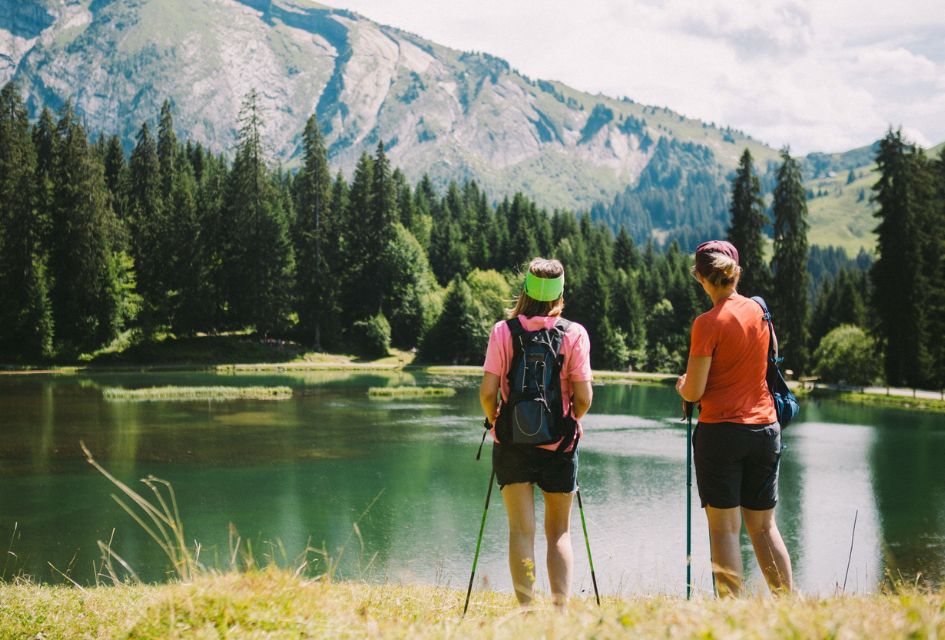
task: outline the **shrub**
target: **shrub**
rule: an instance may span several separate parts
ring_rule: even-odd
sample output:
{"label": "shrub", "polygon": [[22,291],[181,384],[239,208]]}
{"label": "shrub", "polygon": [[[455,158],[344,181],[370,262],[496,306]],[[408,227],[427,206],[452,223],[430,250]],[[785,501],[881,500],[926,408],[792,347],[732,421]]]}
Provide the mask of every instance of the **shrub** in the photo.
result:
{"label": "shrub", "polygon": [[370,318],[354,322],[349,331],[349,339],[352,345],[360,355],[377,358],[387,356],[389,351],[390,345],[391,330],[390,325],[384,315],[380,313]]}
{"label": "shrub", "polygon": [[488,342],[492,321],[484,316],[484,312],[476,302],[468,285],[457,275],[449,285],[443,305],[443,309],[437,321],[424,337],[418,359],[425,362],[449,364],[478,364],[482,362]]}
{"label": "shrub", "polygon": [[513,304],[513,297],[510,285],[498,271],[475,269],[466,276],[466,282],[470,289],[474,299],[480,306],[485,316],[495,321],[505,318],[505,309]]}
{"label": "shrub", "polygon": [[855,325],[845,324],[831,330],[821,341],[814,354],[815,364],[815,373],[827,382],[864,386],[874,382],[879,372],[879,362],[876,352],[875,341],[861,328]]}
{"label": "shrub", "polygon": [[387,312],[391,327],[391,343],[402,348],[410,348],[417,345],[438,316],[440,308],[438,295],[439,287],[430,269],[426,252],[410,231],[399,224],[394,224],[394,235],[388,245],[384,258],[386,272],[390,280],[390,289],[384,301],[384,308]]}

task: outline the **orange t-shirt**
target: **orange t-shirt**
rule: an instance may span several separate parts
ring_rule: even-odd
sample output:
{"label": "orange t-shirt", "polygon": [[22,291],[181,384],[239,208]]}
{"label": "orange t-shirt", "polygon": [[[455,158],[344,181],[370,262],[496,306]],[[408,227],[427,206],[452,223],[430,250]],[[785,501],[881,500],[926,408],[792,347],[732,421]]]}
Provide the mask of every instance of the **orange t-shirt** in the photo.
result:
{"label": "orange t-shirt", "polygon": [[731,422],[743,424],[773,424],[777,419],[774,405],[766,383],[767,360],[769,332],[761,307],[754,301],[737,293],[721,301],[710,310],[696,318],[692,327],[690,357],[708,356],[712,358],[705,391],[700,401],[699,421],[708,423]]}

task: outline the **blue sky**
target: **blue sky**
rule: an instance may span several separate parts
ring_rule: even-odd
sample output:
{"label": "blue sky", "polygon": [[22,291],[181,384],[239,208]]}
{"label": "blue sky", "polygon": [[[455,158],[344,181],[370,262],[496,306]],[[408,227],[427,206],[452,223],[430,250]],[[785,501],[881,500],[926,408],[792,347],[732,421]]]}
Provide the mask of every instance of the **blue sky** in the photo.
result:
{"label": "blue sky", "polygon": [[945,140],[945,2],[936,1],[812,0],[540,0],[320,0],[326,5],[351,9],[377,21],[405,29],[447,46],[497,54],[531,77],[556,79],[582,90],[629,97],[643,103],[669,107],[692,117],[736,127],[773,146],[791,145],[793,152],[839,151],[865,145],[881,136],[889,125],[900,127],[914,140],[926,146]]}

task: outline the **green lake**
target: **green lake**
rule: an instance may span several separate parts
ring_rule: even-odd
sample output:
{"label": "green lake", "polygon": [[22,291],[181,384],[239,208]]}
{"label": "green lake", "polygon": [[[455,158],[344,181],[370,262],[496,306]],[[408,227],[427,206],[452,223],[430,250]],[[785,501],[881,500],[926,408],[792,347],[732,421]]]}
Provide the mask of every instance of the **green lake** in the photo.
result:
{"label": "green lake", "polygon": [[[107,542],[147,582],[168,578],[168,561],[143,530],[109,497],[116,489],[86,462],[78,444],[83,440],[101,464],[126,483],[153,475],[172,482],[188,540],[201,544],[200,561],[225,568],[230,556],[232,526],[260,564],[273,560],[292,567],[307,545],[324,549],[338,564],[338,577],[371,581],[416,582],[466,588],[490,471],[488,443],[482,461],[474,460],[481,433],[476,379],[406,373],[358,374],[325,372],[300,374],[139,373],[135,374],[0,376],[0,578],[25,574],[42,581],[63,583],[62,571],[81,584],[93,583],[101,555],[97,541]],[[807,592],[829,594],[847,582],[846,592],[876,590],[886,577],[945,585],[945,417],[901,410],[806,401],[799,421],[785,431],[778,520],[794,561],[796,586]],[[667,386],[597,385],[580,457],[580,479],[599,584],[603,593],[685,593],[686,433],[675,392]],[[103,388],[169,385],[291,386],[294,397],[286,401],[115,402],[103,399]],[[505,513],[496,491],[489,512],[477,580],[480,587],[508,590]],[[413,400],[369,400],[368,387],[407,384],[458,387],[454,397]],[[706,524],[693,489],[693,570],[698,590],[711,591]],[[575,549],[574,592],[590,593],[590,574],[576,507],[572,538]],[[751,560],[750,581],[760,589],[760,574]],[[535,557],[544,559],[544,544],[539,533]],[[309,568],[314,575],[325,569],[323,558]],[[751,559],[750,545],[744,537],[744,555]]]}

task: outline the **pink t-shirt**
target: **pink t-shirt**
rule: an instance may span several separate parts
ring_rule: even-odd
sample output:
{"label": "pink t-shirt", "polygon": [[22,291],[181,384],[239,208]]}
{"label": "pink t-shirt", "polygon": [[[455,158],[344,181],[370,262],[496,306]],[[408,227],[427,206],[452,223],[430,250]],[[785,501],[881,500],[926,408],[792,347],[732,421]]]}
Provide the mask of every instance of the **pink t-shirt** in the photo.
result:
{"label": "pink t-shirt", "polygon": [[[560,353],[564,357],[560,375],[563,409],[566,416],[570,411],[572,391],[571,382],[589,381],[593,380],[590,358],[590,342],[586,329],[578,323],[572,323],[563,338]],[[484,371],[498,376],[500,380],[500,388],[503,401],[507,400],[509,393],[509,385],[507,377],[513,354],[513,348],[510,329],[505,321],[499,321],[494,326],[491,332],[484,365]],[[558,316],[541,316],[527,317],[521,314],[518,318],[526,331],[535,331],[544,328],[551,329],[557,320]],[[557,442],[540,447],[552,450],[557,449]],[[494,440],[498,441],[493,427],[491,434]],[[578,433],[584,433],[579,422]]]}

